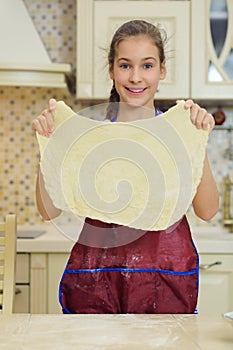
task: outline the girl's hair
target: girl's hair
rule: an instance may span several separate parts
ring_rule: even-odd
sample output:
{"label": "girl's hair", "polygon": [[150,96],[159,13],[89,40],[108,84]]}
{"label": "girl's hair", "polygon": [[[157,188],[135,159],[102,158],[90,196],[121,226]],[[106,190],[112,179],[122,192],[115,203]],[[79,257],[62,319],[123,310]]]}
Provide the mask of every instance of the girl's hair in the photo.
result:
{"label": "girl's hair", "polygon": [[[110,46],[108,57],[108,62],[110,67],[113,68],[115,56],[116,54],[116,50],[121,41],[122,41],[129,37],[135,36],[146,35],[158,49],[159,52],[160,64],[165,60],[165,56],[164,47],[167,37],[166,32],[161,29],[157,26],[143,20],[134,20],[127,22],[118,28],[113,37]],[[112,119],[116,115],[118,108],[118,103],[120,100],[119,96],[116,90],[114,82],[110,93],[109,101],[109,105],[107,111],[107,118]]]}

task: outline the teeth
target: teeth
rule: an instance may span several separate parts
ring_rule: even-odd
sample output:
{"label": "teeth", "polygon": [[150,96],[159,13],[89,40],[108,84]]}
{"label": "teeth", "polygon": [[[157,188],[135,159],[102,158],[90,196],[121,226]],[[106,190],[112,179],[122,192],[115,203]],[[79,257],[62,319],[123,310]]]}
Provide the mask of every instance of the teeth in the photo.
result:
{"label": "teeth", "polygon": [[130,89],[129,87],[129,91],[136,93],[142,92],[144,89]]}

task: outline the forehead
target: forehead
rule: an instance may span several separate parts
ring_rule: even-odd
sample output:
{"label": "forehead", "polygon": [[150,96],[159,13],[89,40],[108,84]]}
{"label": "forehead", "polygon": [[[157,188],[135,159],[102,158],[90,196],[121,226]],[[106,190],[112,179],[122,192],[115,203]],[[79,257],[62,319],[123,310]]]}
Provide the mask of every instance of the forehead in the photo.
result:
{"label": "forehead", "polygon": [[140,58],[149,57],[158,57],[159,55],[159,51],[157,47],[153,42],[152,39],[145,35],[142,35],[138,36],[131,36],[127,37],[124,39],[117,45],[116,50],[116,56],[117,58],[122,57],[128,57],[126,58],[135,57],[142,57]]}

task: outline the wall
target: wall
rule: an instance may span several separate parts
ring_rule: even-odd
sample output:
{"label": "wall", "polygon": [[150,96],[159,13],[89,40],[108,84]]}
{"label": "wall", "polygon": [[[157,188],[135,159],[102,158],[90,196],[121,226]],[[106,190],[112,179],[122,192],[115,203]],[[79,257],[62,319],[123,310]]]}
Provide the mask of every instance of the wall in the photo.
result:
{"label": "wall", "polygon": [[[41,219],[37,212],[35,204],[35,186],[36,170],[39,158],[37,143],[34,135],[31,130],[31,122],[47,105],[49,98],[53,97],[59,100],[63,100],[74,109],[79,109],[78,103],[68,90],[40,88],[18,87],[0,87],[0,138],[1,142],[0,165],[0,217],[3,218],[6,213],[13,212],[17,214],[19,224],[29,223],[31,224],[40,223]],[[75,71],[76,57],[76,27],[75,23],[76,15],[76,0],[57,1],[47,0],[24,0],[25,3],[52,61],[60,63],[70,63]]]}
{"label": "wall", "polygon": [[[67,90],[55,89],[16,87],[0,87],[0,136],[1,142],[0,165],[0,217],[4,217],[5,213],[12,212],[17,214],[19,224],[29,223],[36,224],[42,221],[37,212],[35,204],[35,186],[36,170],[39,158],[37,143],[34,135],[31,130],[31,122],[47,105],[48,100],[52,97],[63,100],[74,110],[81,109],[80,105],[73,95]],[[47,0],[24,0],[29,12],[53,62],[70,63],[75,71],[76,57],[76,0],[57,1]],[[213,131],[209,141],[208,151],[211,164],[219,189],[222,199],[223,187],[223,179],[229,171],[232,175],[232,161],[228,161],[225,152],[228,146],[227,137],[228,131]],[[215,226],[222,221],[222,213],[220,208],[219,212],[210,224]],[[191,221],[201,225],[201,221],[196,219],[191,209],[189,215]],[[233,111],[229,106],[227,110],[228,122],[231,115],[233,121]],[[211,106],[210,110],[215,110],[216,106]]]}

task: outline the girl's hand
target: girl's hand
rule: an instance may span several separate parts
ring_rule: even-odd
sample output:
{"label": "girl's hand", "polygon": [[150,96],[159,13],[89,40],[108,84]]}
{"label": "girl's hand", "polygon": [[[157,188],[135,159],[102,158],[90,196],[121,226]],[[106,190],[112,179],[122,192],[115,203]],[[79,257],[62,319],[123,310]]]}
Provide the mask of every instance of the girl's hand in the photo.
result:
{"label": "girl's hand", "polygon": [[57,101],[54,99],[50,99],[49,101],[49,105],[48,109],[45,109],[37,118],[33,120],[31,126],[33,131],[36,132],[37,132],[42,135],[48,137],[52,134],[55,128],[52,113],[55,110]]}
{"label": "girl's hand", "polygon": [[[192,123],[197,127],[195,128],[200,129],[209,130],[209,134],[211,132],[215,125],[215,121],[212,115],[205,110],[207,109],[201,108],[198,104],[194,103],[190,98],[189,100],[185,101],[184,108],[188,109],[189,107],[190,109],[190,116]],[[178,100],[177,103],[179,102]]]}

